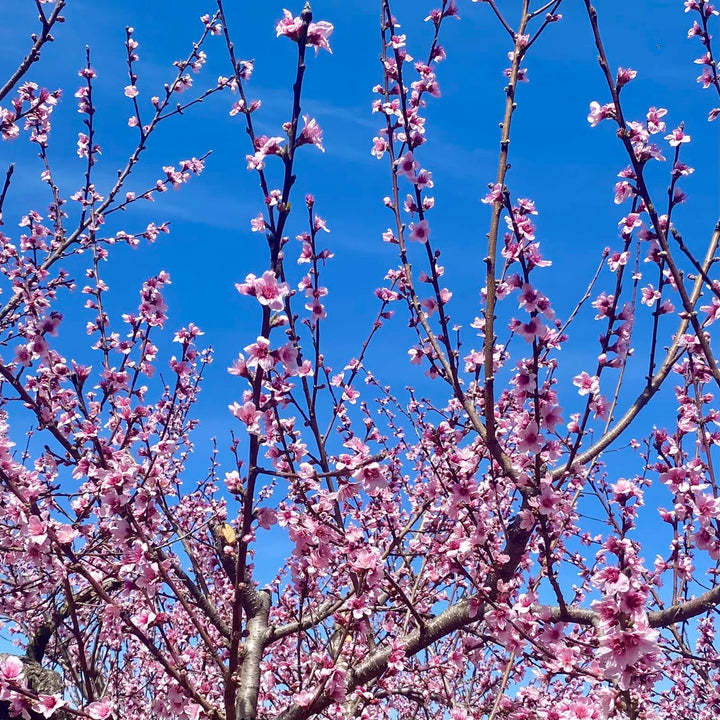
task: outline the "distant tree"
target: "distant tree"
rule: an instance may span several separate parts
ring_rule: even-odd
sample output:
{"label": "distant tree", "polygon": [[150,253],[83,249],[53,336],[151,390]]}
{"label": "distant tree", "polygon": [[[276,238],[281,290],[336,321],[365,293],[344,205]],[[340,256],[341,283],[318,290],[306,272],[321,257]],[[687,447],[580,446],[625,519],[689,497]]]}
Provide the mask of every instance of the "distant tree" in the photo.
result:
{"label": "distant tree", "polygon": [[[459,17],[454,0],[427,15],[435,36],[420,58],[411,59],[389,0],[380,0],[382,51],[373,107],[379,122],[371,153],[387,163],[389,228],[382,235],[397,257],[377,295],[377,318],[353,360],[330,358],[323,348],[328,303],[323,271],[334,255],[324,244],[326,224],[348,208],[324,207],[322,197],[295,198],[296,154],[305,144],[323,149],[322,129],[301,107],[308,48],[330,50],[331,23],[315,20],[308,4],[297,17],[285,9],[275,32],[297,46],[297,68],[287,122],[270,138],[255,131],[260,102],[247,94],[253,63],[243,60],[222,0],[164,89],[148,103],[139,93],[135,33],[127,28],[128,97],[138,144],[110,186],[95,178],[99,152],[90,54],[75,95],[83,124],[76,151],[86,164],[82,188],[70,195],[60,186],[48,150],[59,93],[30,81],[61,20],[67,0],[35,0],[41,21],[30,51],[0,91],[0,132],[4,140],[29,141],[37,148],[44,191],[33,208],[5,209],[13,195],[13,164],[0,191],[2,303],[0,310],[0,616],[24,650],[0,657],[0,711],[11,717],[186,720],[345,718],[559,720],[720,717],[720,650],[716,636],[720,534],[718,321],[720,304],[717,258],[720,224],[701,238],[685,239],[674,215],[691,168],[682,161],[687,129],[666,127],[664,107],[631,118],[623,107],[636,70],[611,70],[594,9],[585,1],[589,31],[607,87],[605,98],[590,103],[589,124],[613,125],[627,158],[614,191],[623,212],[617,241],[586,273],[588,289],[567,318],[558,318],[542,274],[554,247],[535,231],[536,206],[510,174],[511,130],[534,49],[561,19],[562,1],[470,4],[463,11],[494,18],[510,52],[495,175],[489,183],[487,253],[479,274],[480,301],[469,329],[455,326],[438,247],[440,235],[469,243],[478,239],[433,223],[433,137],[425,131],[424,108],[438,97],[444,25]],[[143,283],[139,304],[114,325],[106,312],[103,270],[118,243],[153,242],[167,225],[118,232],[118,210],[131,228],[133,207],[202,172],[205,158],[174,161],[151,187],[130,191],[133,172],[157,130],[220,91],[232,95],[226,107],[244,121],[250,144],[244,162],[262,189],[252,227],[268,244],[267,266],[241,269],[237,288],[258,315],[258,332],[240,343],[229,397],[232,467],[221,467],[224,438],[207,477],[198,482],[184,470],[193,447],[194,405],[210,353],[200,347],[201,330],[190,324],[173,335],[179,349],[166,366],[155,343],[166,322],[164,271]],[[414,390],[386,387],[367,350],[404,324],[392,314],[405,315]],[[720,82],[709,27],[717,13],[707,1],[686,0],[691,40],[702,45],[701,84],[720,95]],[[595,322],[601,331],[597,351],[571,382],[561,372],[577,324]],[[91,349],[74,340],[72,357],[55,337],[71,305],[73,287],[85,296]],[[230,61],[228,75],[200,90],[193,82],[212,37]],[[257,565],[267,578],[268,547],[281,543],[290,553],[268,586],[258,581]],[[627,448],[621,474],[603,453],[621,443]],[[655,429],[643,438],[636,422],[651,402]],[[645,379],[634,389],[623,382],[627,367],[644,367]],[[673,384],[676,403],[657,402],[659,390]],[[649,177],[667,177],[669,191],[655,194]],[[385,355],[386,364],[408,363],[408,358]]]}

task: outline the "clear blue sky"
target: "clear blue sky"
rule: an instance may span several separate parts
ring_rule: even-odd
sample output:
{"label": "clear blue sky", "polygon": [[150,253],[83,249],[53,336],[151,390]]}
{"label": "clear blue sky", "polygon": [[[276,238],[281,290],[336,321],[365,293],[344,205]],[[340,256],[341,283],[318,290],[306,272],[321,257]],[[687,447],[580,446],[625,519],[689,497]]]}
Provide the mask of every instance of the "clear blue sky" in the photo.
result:
{"label": "clear blue sky", "polygon": [[[172,330],[193,320],[217,352],[199,408],[198,454],[205,459],[205,438],[217,434],[223,447],[231,421],[226,408],[242,390],[223,370],[240,350],[257,335],[258,317],[252,303],[236,294],[234,283],[266,267],[264,239],[250,232],[249,220],[263,207],[255,176],[244,169],[248,142],[239,117],[229,118],[230,96],[220,96],[160,132],[130,188],[142,189],[160,175],[160,166],[213,150],[206,172],[178,193],[170,192],[122,217],[124,230],[137,231],[150,221],[172,221],[172,234],[137,249],[118,248],[107,273],[113,317],[136,306],[137,290],[145,278],[165,268],[174,280],[167,293]],[[520,87],[512,144],[509,183],[513,196],[532,197],[539,208],[538,236],[554,267],[537,277],[542,290],[553,297],[559,315],[565,318],[583,291],[604,246],[619,247],[617,221],[625,213],[611,202],[616,173],[627,163],[609,123],[591,130],[586,120],[590,100],[608,101],[581,2],[566,2],[563,22],[551,27],[527,58],[530,83]],[[333,366],[340,369],[357,351],[376,309],[373,291],[396,260],[380,234],[392,221],[381,200],[389,191],[388,166],[370,156],[371,141],[381,123],[370,111],[373,85],[380,81],[378,20],[380,0],[315,0],[314,16],[334,23],[333,55],[310,53],[303,107],[324,128],[326,153],[304,147],[300,154],[295,202],[308,190],[316,194],[318,211],[333,231],[327,240],[336,256],[327,271],[329,321],[325,333]],[[489,211],[480,201],[495,173],[508,41],[485,4],[459,0],[461,22],[446,22],[444,40],[449,58],[437,70],[443,96],[428,108],[428,143],[419,153],[422,164],[434,173],[436,206],[431,217],[434,244],[442,248],[448,286],[455,292],[451,308],[454,320],[466,326],[477,312]],[[98,75],[96,83],[98,142],[104,147],[96,182],[110,181],[134,145],[135,132],[125,126],[131,108],[121,89],[127,84],[124,47],[125,25],[134,25],[140,55],[138,88],[146,102],[170,76],[170,62],[183,57],[201,28],[198,18],[216,7],[211,0],[68,0],[67,23],[57,30],[57,42],[45,50],[46,59],[29,77],[49,87],[62,86],[67,94],[55,114],[55,136],[50,152],[68,195],[81,185],[83,165],[75,156],[75,140],[80,126],[73,96],[87,43]],[[682,183],[690,202],[675,218],[688,241],[702,247],[717,216],[717,125],[705,121],[714,99],[695,82],[700,44],[685,39],[691,16],[684,14],[682,0],[605,0],[599,4],[600,19],[613,69],[620,65],[638,70],[638,78],[625,90],[626,114],[640,120],[650,105],[669,107],[668,127],[684,122],[694,141],[683,153],[697,172]],[[295,48],[287,39],[275,39],[274,26],[285,5],[298,14],[303,3],[226,0],[238,57],[257,61],[247,94],[264,102],[256,118],[260,131],[279,136],[281,123],[289,119]],[[0,145],[0,166],[17,159],[20,164],[5,218],[10,229],[28,208],[48,203],[37,180],[39,168],[23,143]],[[406,352],[412,341],[401,311],[370,357],[380,378],[403,385],[411,380]],[[0,5],[0,64],[4,74],[24,52],[32,26],[33,3],[26,0]],[[409,39],[409,53],[424,57],[432,28],[421,20],[435,4],[418,0],[397,0],[392,6]],[[599,324],[576,323],[571,344],[562,351],[566,380],[595,361]],[[63,327],[63,342],[74,348],[87,347],[79,292]],[[220,37],[208,44],[209,65],[197,81],[230,73]],[[657,189],[665,189],[668,164],[653,169]],[[512,21],[518,2],[500,1]],[[298,216],[289,234],[303,231],[302,217]]]}

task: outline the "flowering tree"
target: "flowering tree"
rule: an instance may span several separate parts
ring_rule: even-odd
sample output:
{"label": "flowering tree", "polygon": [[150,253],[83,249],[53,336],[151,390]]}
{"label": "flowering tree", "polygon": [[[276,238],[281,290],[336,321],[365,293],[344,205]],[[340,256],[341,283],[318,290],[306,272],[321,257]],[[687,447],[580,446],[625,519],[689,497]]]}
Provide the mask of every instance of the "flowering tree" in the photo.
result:
{"label": "flowering tree", "polygon": [[[666,126],[667,109],[654,107],[633,118],[623,109],[637,71],[611,68],[594,8],[585,0],[588,28],[606,85],[604,98],[590,101],[589,124],[614,127],[625,161],[617,170],[618,238],[588,271],[588,290],[566,317],[559,317],[542,276],[554,248],[535,233],[536,207],[510,173],[510,137],[534,50],[561,20],[562,0],[510,2],[512,14],[491,0],[463,11],[484,14],[507,40],[509,61],[495,174],[487,192],[487,252],[479,281],[480,301],[463,328],[440,262],[439,238],[449,230],[433,223],[433,134],[425,132],[424,108],[438,97],[445,25],[459,18],[455,0],[445,0],[425,18],[435,33],[419,59],[412,59],[390,0],[380,0],[381,57],[373,107],[378,122],[371,153],[386,164],[388,230],[377,229],[394,260],[377,295],[377,316],[357,354],[334,373],[321,343],[329,305],[323,272],[334,255],[323,242],[336,210],[311,195],[295,198],[296,153],[324,147],[320,124],[302,110],[303,79],[314,54],[329,49],[333,25],[315,19],[308,4],[298,16],[284,9],[275,34],[298,49],[289,119],[270,137],[256,131],[262,104],[249,93],[253,62],[240,59],[222,0],[164,87],[148,104],[138,90],[138,42],[127,28],[127,96],[136,146],[111,184],[101,187],[94,93],[97,81],[89,53],[75,96],[82,123],[76,150],[85,167],[80,188],[65,194],[50,159],[51,122],[61,95],[29,80],[63,18],[66,0],[36,0],[40,25],[26,57],[0,91],[2,139],[34,143],[46,194],[34,208],[11,209],[14,165],[9,165],[0,196],[1,218],[19,233],[0,233],[2,382],[0,426],[0,616],[23,650],[0,658],[0,711],[11,717],[303,720],[312,717],[580,720],[594,718],[715,718],[720,710],[720,651],[714,634],[720,595],[720,486],[716,477],[720,367],[715,358],[720,302],[716,265],[720,223],[703,238],[684,239],[675,211],[685,200],[687,128]],[[232,366],[230,468],[219,449],[207,478],[197,483],[185,470],[192,447],[193,407],[210,354],[200,346],[201,331],[193,324],[177,331],[169,370],[156,344],[166,320],[164,271],[143,283],[138,307],[114,325],[107,311],[103,270],[118,244],[153,243],[168,225],[129,230],[133,208],[202,172],[206,158],[176,159],[151,186],[132,190],[135,168],[161,125],[176,122],[213,94],[228,94],[227,109],[248,131],[247,167],[261,188],[252,230],[267,241],[267,266],[244,269],[236,286],[258,324]],[[390,389],[368,359],[391,323],[396,333],[408,319],[407,343],[418,389]],[[717,13],[706,0],[686,0],[704,88],[720,94],[710,24]],[[600,328],[599,345],[583,369],[563,371],[561,349],[572,346],[574,327],[586,321]],[[79,292],[83,297],[92,347],[61,345],[63,321]],[[227,76],[198,88],[210,44],[230,59]],[[288,547],[286,563],[269,573],[266,557],[270,544]],[[645,379],[628,389],[626,370],[642,366]],[[621,472],[605,451],[626,445]],[[655,428],[642,424],[641,410],[656,406]]]}

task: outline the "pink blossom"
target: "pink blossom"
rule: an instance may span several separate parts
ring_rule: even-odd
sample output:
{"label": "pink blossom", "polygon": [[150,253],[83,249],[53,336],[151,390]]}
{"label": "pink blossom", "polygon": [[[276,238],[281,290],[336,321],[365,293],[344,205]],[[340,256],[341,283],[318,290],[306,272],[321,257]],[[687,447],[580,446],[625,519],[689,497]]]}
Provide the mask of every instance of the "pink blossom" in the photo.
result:
{"label": "pink blossom", "polygon": [[233,415],[242,422],[246,423],[249,434],[260,434],[260,428],[258,421],[262,416],[262,412],[258,411],[254,403],[250,401],[240,405],[236,402],[228,406]]}
{"label": "pink blossom", "polygon": [[289,342],[277,350],[276,353],[277,358],[283,366],[284,371],[288,375],[296,375],[298,371],[297,357],[298,359],[298,347],[294,344]]}
{"label": "pink blossom", "polygon": [[371,151],[371,154],[378,159],[382,158],[385,153],[388,149],[387,141],[383,138],[379,137],[373,137],[373,147]]}
{"label": "pink blossom", "polygon": [[387,486],[387,481],[384,475],[382,466],[374,461],[359,468],[352,473],[353,478],[362,482],[364,488],[369,495],[374,496],[381,490]]}
{"label": "pink blossom", "polygon": [[18,682],[23,678],[24,667],[20,658],[14,655],[9,655],[0,661],[0,677],[7,681]]}
{"label": "pink blossom", "polygon": [[258,366],[268,373],[274,367],[275,361],[270,351],[270,343],[268,339],[262,336],[258,336],[256,342],[243,348],[248,355],[247,366],[251,368]]}
{"label": "pink blossom", "polygon": [[408,151],[407,153],[399,158],[395,162],[396,174],[399,176],[405,176],[413,183],[416,179],[416,173],[420,166],[418,162],[414,158],[413,151]]}
{"label": "pink blossom", "polygon": [[629,68],[618,68],[616,80],[618,87],[622,87],[632,80],[636,78],[638,72]]}
{"label": "pink blossom", "polygon": [[[238,494],[242,492],[244,487],[244,479],[240,477],[239,473],[236,471],[227,472],[224,479],[225,485],[229,492],[234,494]],[[233,409],[233,406],[229,406],[232,413]]]}
{"label": "pink blossom", "polygon": [[663,132],[666,128],[665,122],[660,119],[667,114],[667,110],[664,108],[658,108],[652,107],[648,109],[647,117],[647,123],[648,131],[652,134]]}
{"label": "pink blossom", "polygon": [[46,718],[52,717],[55,712],[66,705],[65,701],[61,699],[60,694],[50,695],[44,695],[40,694],[33,708]]}
{"label": "pink blossom", "polygon": [[330,23],[326,21],[317,21],[319,22],[310,23],[308,27],[307,40],[307,45],[315,47],[316,55],[320,49],[324,49],[333,54],[328,39],[334,30],[334,26]]}
{"label": "pink blossom", "polygon": [[112,707],[108,698],[95,702],[94,702],[85,707],[85,711],[88,715],[88,716],[94,720],[108,720],[112,714]]}
{"label": "pink blossom", "polygon": [[303,118],[305,124],[298,138],[298,146],[305,144],[310,144],[314,145],[324,153],[324,148],[322,144],[322,140],[323,132],[315,119],[311,119],[308,115],[304,115]]}
{"label": "pink blossom", "polygon": [[598,102],[594,101],[590,103],[590,112],[587,119],[591,126],[594,127],[598,125],[602,120],[615,117],[615,107],[613,103],[611,103],[601,106]]}
{"label": "pink blossom", "polygon": [[657,644],[658,632],[648,627],[646,623],[640,623],[632,629],[623,630],[616,628],[601,636],[598,657],[605,667],[605,676],[618,682],[621,689],[629,689],[635,673],[633,668],[641,659],[652,658],[649,662],[654,662],[654,655],[658,648]]}
{"label": "pink blossom", "polygon": [[[332,52],[328,40],[334,29],[331,23],[324,21],[320,21],[316,23],[308,23],[306,44],[315,47],[316,53],[321,48]],[[300,39],[300,36],[303,25],[303,21],[301,17],[294,17],[289,10],[283,9],[283,17],[277,24],[275,29],[277,36],[285,36],[296,42]]]}
{"label": "pink blossom", "polygon": [[681,125],[663,138],[667,140],[671,146],[676,147],[684,143],[688,143],[691,141],[691,137],[685,133]]}
{"label": "pink blossom", "polygon": [[411,223],[409,227],[410,231],[409,240],[424,243],[428,241],[430,234],[430,229],[427,220],[423,220],[416,223]]}
{"label": "pink blossom", "polygon": [[498,202],[503,202],[504,198],[503,191],[503,186],[499,183],[490,186],[490,192],[480,201],[486,204],[492,204]]}
{"label": "pink blossom", "polygon": [[590,394],[595,395],[599,394],[599,379],[596,375],[590,376],[585,370],[573,378],[573,383],[578,389],[578,394],[582,396]]}
{"label": "pink blossom", "polygon": [[261,232],[265,231],[268,227],[261,212],[256,217],[251,220],[251,228],[252,232]]}
{"label": "pink blossom", "polygon": [[539,316],[535,316],[525,323],[516,321],[511,328],[513,329],[528,342],[532,342],[537,339],[543,337],[548,329],[543,324]]}
{"label": "pink blossom", "polygon": [[544,439],[540,433],[537,422],[531,420],[523,428],[518,431],[518,437],[517,448],[519,452],[524,452],[537,453],[541,451],[544,443]]}
{"label": "pink blossom", "polygon": [[284,282],[278,284],[274,271],[266,270],[261,277],[254,280],[254,294],[260,304],[268,306],[271,310],[280,311],[284,310],[284,299],[288,297],[290,293],[289,285]]}

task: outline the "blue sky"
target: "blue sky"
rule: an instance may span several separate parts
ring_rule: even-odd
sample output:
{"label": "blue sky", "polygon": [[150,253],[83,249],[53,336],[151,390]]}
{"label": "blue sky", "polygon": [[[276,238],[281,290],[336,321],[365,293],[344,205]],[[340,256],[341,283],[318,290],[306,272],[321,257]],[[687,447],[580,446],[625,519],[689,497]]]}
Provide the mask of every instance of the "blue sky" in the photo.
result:
{"label": "blue sky", "polygon": [[[216,362],[208,374],[198,413],[202,423],[195,442],[202,468],[214,434],[224,448],[231,422],[226,405],[239,397],[241,386],[224,373],[229,362],[256,336],[259,318],[252,303],[236,294],[234,283],[266,267],[266,245],[248,223],[263,207],[255,176],[245,170],[248,142],[239,117],[229,118],[230,96],[218,96],[160,131],[129,189],[143,189],[161,175],[159,167],[213,150],[204,174],[177,193],[170,192],[122,217],[124,230],[138,231],[151,221],[171,221],[172,233],[138,249],[116,248],[106,276],[113,318],[135,307],[141,281],[165,268],[174,280],[167,292],[171,330],[193,321],[206,332],[204,340],[215,348]],[[558,316],[566,317],[587,285],[604,247],[619,248],[617,222],[624,212],[612,202],[612,187],[626,160],[609,122],[592,130],[586,120],[590,100],[608,101],[582,3],[566,2],[563,21],[551,27],[527,58],[530,82],[520,87],[511,150],[511,195],[535,199],[538,210],[538,238],[554,266],[536,277],[539,287],[554,300]],[[373,292],[396,261],[392,248],[380,240],[391,219],[381,200],[389,191],[388,167],[370,156],[371,141],[381,123],[370,111],[373,84],[380,82],[378,17],[380,0],[317,0],[313,5],[315,18],[333,22],[332,55],[309,53],[303,108],[324,127],[326,153],[304,147],[299,154],[296,204],[308,190],[316,195],[316,209],[333,231],[327,240],[336,256],[327,269],[329,319],[324,334],[332,365],[339,370],[358,350],[377,308]],[[455,294],[450,308],[454,320],[466,327],[478,311],[489,209],[479,201],[495,174],[508,41],[486,5],[459,0],[461,20],[446,23],[443,37],[449,58],[437,69],[443,97],[432,101],[427,112],[429,141],[417,155],[434,176],[436,207],[431,217],[434,244],[442,248],[447,284]],[[83,165],[75,156],[75,140],[80,126],[73,96],[88,44],[96,71],[98,141],[103,148],[96,183],[110,182],[134,145],[135,133],[125,125],[131,108],[121,89],[127,84],[124,43],[126,25],[133,25],[139,45],[140,99],[147,101],[171,76],[171,61],[184,57],[200,30],[199,16],[215,9],[211,0],[69,0],[65,24],[29,78],[49,87],[64,87],[65,97],[56,113],[51,156],[68,195],[81,185]],[[717,125],[706,123],[714,99],[695,83],[700,46],[685,39],[691,16],[684,15],[682,0],[605,0],[598,9],[611,65],[636,68],[639,77],[623,92],[627,116],[640,120],[650,105],[668,107],[668,127],[684,122],[694,142],[682,152],[697,172],[683,183],[690,202],[675,219],[689,244],[702,249],[717,215]],[[301,3],[227,1],[228,14],[239,57],[256,61],[248,95],[264,103],[255,118],[261,133],[281,135],[280,125],[288,119],[296,49],[287,39],[275,39],[274,26],[284,6],[299,14]],[[425,377],[407,364],[407,348],[413,343],[401,311],[371,351],[370,364],[384,382],[425,384]],[[17,159],[16,181],[5,214],[9,229],[29,208],[48,203],[38,180],[40,169],[24,142],[0,145],[0,165]],[[0,67],[5,75],[24,51],[32,24],[32,2],[19,11],[15,2],[0,7]],[[564,381],[594,365],[600,328],[589,309],[573,327],[571,341],[562,352]],[[408,36],[408,51],[417,58],[425,56],[432,28],[421,20],[435,4],[421,0],[397,0],[392,7]],[[61,340],[80,354],[87,345],[82,300],[77,292],[68,302]],[[229,73],[222,39],[212,38],[207,48],[210,63],[196,83]],[[667,186],[668,164],[656,165],[650,178],[660,192]],[[512,21],[520,3],[505,0],[498,3]],[[304,214],[298,214],[289,234],[304,231]],[[629,369],[639,379],[646,373],[645,362]],[[599,288],[611,289],[611,276],[606,273]],[[574,403],[573,387],[564,389]]]}

